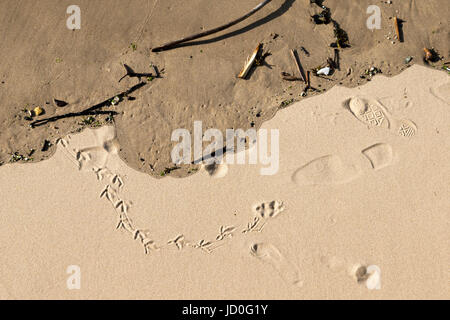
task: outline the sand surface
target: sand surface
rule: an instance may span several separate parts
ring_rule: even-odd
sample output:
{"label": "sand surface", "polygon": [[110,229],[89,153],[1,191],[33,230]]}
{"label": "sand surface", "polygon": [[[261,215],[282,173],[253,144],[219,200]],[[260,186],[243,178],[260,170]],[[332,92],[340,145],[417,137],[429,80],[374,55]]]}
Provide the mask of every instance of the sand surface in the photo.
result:
{"label": "sand surface", "polygon": [[[274,118],[261,126],[266,129],[278,129],[280,133],[280,171],[274,176],[260,176],[260,165],[223,165],[213,170],[203,170],[185,179],[168,178],[157,180],[131,168],[120,159],[116,130],[111,126],[67,136],[57,142],[57,152],[50,159],[34,164],[4,165],[0,170],[0,235],[0,298],[110,299],[114,298],[175,299],[383,299],[448,299],[449,259],[448,249],[449,237],[450,125],[449,104],[450,80],[447,74],[415,65],[394,78],[376,76],[372,82],[357,88],[336,87],[324,94],[295,104],[278,112]],[[79,266],[81,271],[81,290],[67,290],[67,268],[72,265]],[[358,266],[369,267],[369,276],[355,271]],[[377,276],[380,290],[368,290]]]}
{"label": "sand surface", "polygon": [[[0,31],[2,35],[0,83],[0,100],[3,107],[0,116],[0,164],[8,163],[14,153],[38,161],[48,158],[55,152],[57,139],[87,127],[81,123],[88,117],[68,118],[31,129],[23,111],[39,105],[46,110],[40,119],[70,112],[78,112],[112,97],[138,83],[136,77],[117,82],[126,73],[123,64],[129,65],[137,72],[151,72],[150,63],[164,70],[163,79],[155,79],[143,87],[132,94],[133,101],[126,100],[114,107],[102,109],[117,112],[115,124],[120,145],[119,156],[132,168],[159,177],[161,172],[172,166],[169,155],[173,145],[168,137],[175,128],[192,129],[194,120],[202,120],[205,126],[221,129],[258,127],[273,116],[284,102],[302,100],[303,84],[281,81],[280,72],[294,73],[296,69],[290,54],[290,49],[298,49],[304,70],[311,70],[326,63],[327,57],[333,57],[334,51],[330,46],[334,38],[332,25],[317,25],[311,22],[311,16],[320,12],[319,7],[306,0],[274,0],[262,10],[244,22],[228,30],[181,48],[156,54],[150,49],[172,40],[215,27],[243,15],[260,1],[227,0],[223,1],[191,0],[187,3],[177,0],[134,0],[125,2],[118,0],[77,1],[81,11],[81,29],[73,31],[66,28],[66,9],[73,2],[65,0],[41,0],[38,5],[30,1],[4,1],[0,2]],[[422,64],[423,48],[435,48],[444,60],[432,65],[439,69],[449,58],[448,4],[446,0],[397,0],[388,5],[385,1],[376,1],[381,10],[381,30],[372,31],[366,28],[367,8],[374,3],[368,0],[352,1],[326,0],[323,4],[331,9],[332,17],[348,34],[351,47],[340,50],[340,67],[328,80],[314,77],[311,84],[321,91],[309,95],[320,94],[337,84],[352,88],[369,80],[359,78],[370,67],[377,67],[387,76],[397,74],[412,64]],[[263,43],[265,52],[270,52],[265,64],[252,71],[249,80],[237,79],[237,75],[258,43]],[[403,44],[395,38],[393,16],[403,19]],[[107,115],[96,116],[91,126],[106,124]],[[186,176],[191,168],[187,167],[170,173],[176,176]],[[53,98],[69,102],[66,107],[60,108],[54,105]],[[48,151],[41,151],[46,139],[51,144]],[[311,53],[309,57],[299,50],[303,46]],[[407,56],[414,57],[408,66],[404,61]]]}

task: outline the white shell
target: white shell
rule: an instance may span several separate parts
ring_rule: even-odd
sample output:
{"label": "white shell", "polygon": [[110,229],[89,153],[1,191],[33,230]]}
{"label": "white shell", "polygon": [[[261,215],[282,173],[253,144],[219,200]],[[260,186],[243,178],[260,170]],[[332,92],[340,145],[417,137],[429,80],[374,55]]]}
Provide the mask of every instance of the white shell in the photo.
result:
{"label": "white shell", "polygon": [[331,70],[330,67],[326,67],[321,69],[316,73],[319,75],[324,75],[328,76],[329,75]]}

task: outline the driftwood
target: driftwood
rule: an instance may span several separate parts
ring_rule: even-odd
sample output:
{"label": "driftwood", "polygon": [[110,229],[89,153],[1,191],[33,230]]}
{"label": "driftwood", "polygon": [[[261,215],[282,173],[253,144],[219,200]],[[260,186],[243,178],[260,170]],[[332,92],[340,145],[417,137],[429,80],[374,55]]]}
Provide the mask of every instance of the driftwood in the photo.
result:
{"label": "driftwood", "polygon": [[400,41],[398,42],[403,42],[403,40],[401,36],[400,29],[401,20],[399,18],[395,17],[394,18],[394,25],[397,38]]}
{"label": "driftwood", "polygon": [[254,51],[251,57],[248,58],[244,66],[244,67],[238,76],[238,78],[245,79],[247,76],[250,70],[254,64],[259,54],[262,49],[262,44],[258,44],[257,48]]}
{"label": "driftwood", "polygon": [[294,49],[290,51],[293,57],[300,74],[302,78],[305,83],[308,81],[306,81],[306,77],[305,75],[302,67],[300,61],[297,51]]}
{"label": "driftwood", "polygon": [[191,36],[175,41],[171,42],[159,47],[153,48],[151,52],[159,52],[175,48],[176,46],[186,42],[194,40],[222,31],[231,27],[245,20],[260,10],[265,6],[273,0],[265,0],[259,4],[248,13],[245,15],[237,19],[222,26],[200,33]]}

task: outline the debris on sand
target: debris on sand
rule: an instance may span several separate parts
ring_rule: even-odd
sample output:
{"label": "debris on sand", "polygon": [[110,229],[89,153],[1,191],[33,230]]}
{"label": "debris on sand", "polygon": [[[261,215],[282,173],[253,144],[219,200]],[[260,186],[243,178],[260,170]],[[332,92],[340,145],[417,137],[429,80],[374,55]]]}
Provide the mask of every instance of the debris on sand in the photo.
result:
{"label": "debris on sand", "polygon": [[42,152],[45,152],[49,150],[49,149],[52,145],[50,141],[48,140],[44,140],[43,145],[41,149]]}
{"label": "debris on sand", "polygon": [[282,102],[280,106],[280,108],[285,108],[291,104],[295,102],[295,100],[293,99],[288,99],[290,100],[286,100],[282,101]]}
{"label": "debris on sand", "polygon": [[306,77],[297,52],[294,48],[292,51],[291,49],[291,54],[294,60],[298,70],[301,76],[303,81],[306,83]]}
{"label": "debris on sand", "polygon": [[401,21],[398,17],[394,17],[393,22],[394,20],[394,25],[397,38],[400,41],[398,42],[403,42],[403,40],[400,33],[400,27]]}
{"label": "debris on sand", "polygon": [[54,99],[53,100],[54,102],[57,107],[64,107],[68,105],[68,103],[62,100]]}
{"label": "debris on sand", "polygon": [[29,117],[33,118],[34,117],[42,115],[45,112],[44,109],[38,106],[39,107],[35,107],[33,110],[29,110],[27,111],[29,116]]}
{"label": "debris on sand", "polygon": [[321,12],[312,16],[311,17],[314,23],[317,24],[329,24],[331,21],[331,12],[329,8],[323,5],[322,4],[323,1],[315,0],[310,0],[310,3],[314,3],[319,6],[322,10]]}
{"label": "debris on sand", "polygon": [[350,47],[349,40],[349,38],[347,32],[340,27],[339,23],[338,23],[334,20],[332,20],[334,28],[334,35],[336,39],[336,42],[331,44],[332,47],[345,48]]}
{"label": "debris on sand", "polygon": [[262,44],[260,43],[254,51],[251,57],[247,58],[247,60],[244,66],[244,67],[238,76],[238,78],[245,79],[247,76],[249,72],[255,63],[256,60],[262,49]]}
{"label": "debris on sand", "polygon": [[427,63],[432,62],[436,62],[440,60],[440,56],[439,55],[435,50],[434,48],[428,49],[429,48],[424,48],[424,54],[425,52],[424,58],[424,62]]}
{"label": "debris on sand", "polygon": [[365,70],[365,75],[371,77],[376,76],[374,75],[378,74],[382,73],[381,69],[380,69],[376,67],[372,67],[369,69]]}
{"label": "debris on sand", "polygon": [[330,74],[331,70],[331,68],[330,67],[327,67],[323,68],[317,71],[317,75],[323,75],[328,76]]}
{"label": "debris on sand", "polygon": [[302,46],[300,49],[308,58],[310,55],[309,51],[304,47]]}
{"label": "debris on sand", "polygon": [[180,169],[180,167],[174,166],[176,167],[165,168],[160,174],[161,177],[167,176],[166,175],[171,173],[173,171]]}
{"label": "debris on sand", "polygon": [[302,79],[298,77],[292,75],[286,72],[282,72],[281,75],[282,79],[286,81],[302,81]]}
{"label": "debris on sand", "polygon": [[14,152],[16,153],[12,154],[10,159],[9,162],[12,163],[20,161],[26,161],[24,162],[33,161],[33,158],[29,156],[22,156],[24,155],[17,153],[19,152]]}
{"label": "debris on sand", "polygon": [[120,102],[120,98],[119,96],[115,96],[111,101],[111,105],[115,106],[116,105]]}

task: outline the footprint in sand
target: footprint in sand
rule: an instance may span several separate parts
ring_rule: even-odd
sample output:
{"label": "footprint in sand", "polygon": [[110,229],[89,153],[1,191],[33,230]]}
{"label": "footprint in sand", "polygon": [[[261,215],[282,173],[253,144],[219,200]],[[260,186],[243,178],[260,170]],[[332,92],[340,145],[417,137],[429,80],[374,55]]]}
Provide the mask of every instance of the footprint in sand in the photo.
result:
{"label": "footprint in sand", "polygon": [[344,101],[344,107],[351,112],[356,119],[365,124],[370,128],[379,127],[395,132],[397,135],[405,137],[412,137],[417,133],[418,129],[415,123],[407,119],[395,119],[380,102],[374,99],[367,99],[358,97],[354,97]]}
{"label": "footprint in sand", "polygon": [[[356,164],[349,164],[343,161],[339,156],[333,155],[329,155],[314,160],[296,170],[292,176],[292,180],[299,185],[332,185],[348,183],[359,177],[363,172],[360,165]],[[362,154],[370,161],[373,169],[378,170],[387,167],[393,163],[394,155],[391,145],[379,143],[362,150]]]}
{"label": "footprint in sand", "polygon": [[371,164],[373,169],[377,171],[390,165],[393,163],[394,155],[392,147],[388,144],[383,143],[379,143],[371,146],[363,150],[362,149],[362,154],[369,160]]}
{"label": "footprint in sand", "polygon": [[91,131],[95,138],[96,144],[92,146],[80,149],[75,149],[77,156],[77,160],[79,164],[79,167],[81,170],[88,169],[90,170],[94,168],[106,168],[111,155],[117,154],[119,149],[117,141],[115,137],[115,131],[113,127],[102,127],[102,128]]}
{"label": "footprint in sand", "polygon": [[296,267],[289,262],[280,252],[276,247],[270,244],[264,243],[255,243],[251,245],[250,250],[251,255],[264,262],[272,266],[287,283],[301,287],[303,283],[300,278],[299,272]]}
{"label": "footprint in sand", "polygon": [[434,88],[430,88],[430,90],[431,94],[442,101],[447,104],[450,104],[450,82],[439,86],[440,87]]}
{"label": "footprint in sand", "polygon": [[300,185],[317,185],[340,184],[347,183],[359,177],[361,173],[361,169],[354,165],[347,164],[341,160],[340,156],[332,155],[328,155],[314,160],[304,165],[294,172],[292,179],[294,182]]}

